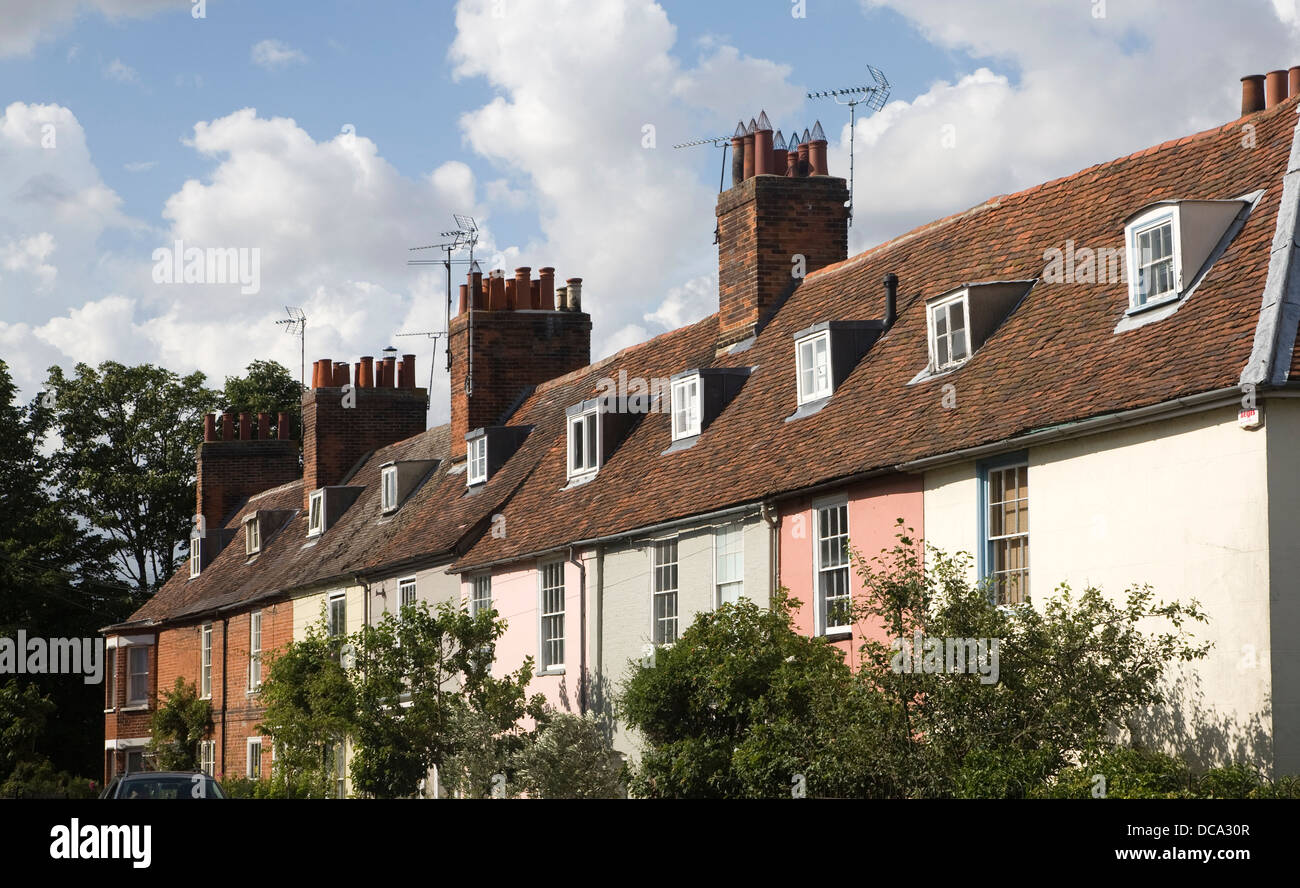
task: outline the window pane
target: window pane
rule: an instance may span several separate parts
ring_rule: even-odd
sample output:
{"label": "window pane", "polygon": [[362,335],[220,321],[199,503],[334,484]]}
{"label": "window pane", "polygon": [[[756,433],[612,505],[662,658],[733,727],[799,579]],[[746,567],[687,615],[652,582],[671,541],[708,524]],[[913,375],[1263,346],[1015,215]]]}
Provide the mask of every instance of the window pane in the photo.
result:
{"label": "window pane", "polygon": [[597,453],[597,415],[589,415],[585,421],[585,430],[586,444],[585,453],[586,457],[585,468],[595,468],[598,462]]}

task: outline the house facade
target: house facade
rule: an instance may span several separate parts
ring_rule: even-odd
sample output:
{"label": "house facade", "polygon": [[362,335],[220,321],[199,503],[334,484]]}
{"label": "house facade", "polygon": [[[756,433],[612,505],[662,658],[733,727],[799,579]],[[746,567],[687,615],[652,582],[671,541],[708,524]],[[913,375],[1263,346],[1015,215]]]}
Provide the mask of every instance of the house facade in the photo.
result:
{"label": "house facade", "polygon": [[[779,587],[789,591],[800,631],[827,638],[856,666],[860,641],[883,633],[846,615],[860,587],[851,555],[870,557],[893,545],[900,525],[931,546],[971,553],[971,576],[1002,604],[1042,603],[1063,583],[1115,595],[1148,582],[1163,599],[1198,600],[1210,620],[1197,637],[1214,643],[1206,660],[1169,668],[1170,703],[1142,716],[1140,738],[1210,763],[1243,758],[1276,773],[1300,773],[1300,602],[1292,580],[1300,553],[1294,340],[1300,320],[1300,270],[1294,257],[1300,208],[1299,96],[1258,104],[1249,78],[1240,120],[987,202],[848,257],[845,180],[829,174],[819,126],[792,144],[774,136],[764,116],[737,136],[732,186],[718,196],[718,312],[592,364],[581,279],[557,287],[553,268],[468,275],[451,328],[451,423],[427,431],[410,355],[398,371],[320,361],[304,404],[303,478],[287,478],[282,444],[241,460],[230,416],[200,449],[199,508],[212,546],[197,545],[200,573],[182,572],[130,621],[105,631],[118,653],[118,706],[106,719],[106,767],[127,767],[153,698],[178,675],[203,679],[209,634],[221,656],[222,767],[248,769],[256,700],[247,693],[253,613],[260,610],[265,646],[301,636],[320,619],[343,633],[413,600],[493,608],[507,623],[495,666],[504,673],[533,657],[533,689],[558,709],[596,714],[622,752],[635,757],[639,740],[617,721],[613,700],[632,667],[676,640],[697,614],[744,596],[765,606]],[[204,458],[216,450],[245,469],[215,503]]]}

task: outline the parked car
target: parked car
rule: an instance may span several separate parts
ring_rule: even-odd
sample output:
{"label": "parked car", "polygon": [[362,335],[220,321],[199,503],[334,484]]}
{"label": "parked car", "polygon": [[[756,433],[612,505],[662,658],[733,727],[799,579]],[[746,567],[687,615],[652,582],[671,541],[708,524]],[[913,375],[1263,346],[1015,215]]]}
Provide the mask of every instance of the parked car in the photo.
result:
{"label": "parked car", "polygon": [[160,799],[227,798],[216,779],[201,772],[158,772],[144,771],[119,775],[112,778],[98,798],[115,799],[131,798]]}

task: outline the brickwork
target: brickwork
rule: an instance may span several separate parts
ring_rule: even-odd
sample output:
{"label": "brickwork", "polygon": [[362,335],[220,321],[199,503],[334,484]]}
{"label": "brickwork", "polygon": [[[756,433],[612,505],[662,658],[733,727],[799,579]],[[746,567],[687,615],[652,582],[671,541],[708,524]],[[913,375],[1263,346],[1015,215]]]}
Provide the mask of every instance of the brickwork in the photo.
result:
{"label": "brickwork", "polygon": [[[400,441],[426,431],[426,390],[419,388],[357,387],[345,394],[342,388],[331,386],[309,390],[303,396],[304,488],[304,510],[311,492],[321,487],[339,484],[359,459],[374,449]],[[355,407],[343,406],[355,398]]]}

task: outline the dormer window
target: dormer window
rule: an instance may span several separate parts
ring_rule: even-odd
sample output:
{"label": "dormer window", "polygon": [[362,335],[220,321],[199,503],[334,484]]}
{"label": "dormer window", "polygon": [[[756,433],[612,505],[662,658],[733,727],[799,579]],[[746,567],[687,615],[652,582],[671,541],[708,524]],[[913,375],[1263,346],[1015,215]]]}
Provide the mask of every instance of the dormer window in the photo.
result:
{"label": "dormer window", "polygon": [[318,490],[311,493],[309,502],[308,537],[320,535],[324,529],[324,490]]}
{"label": "dormer window", "polygon": [[797,358],[798,402],[801,406],[810,402],[829,397],[832,391],[830,356],[830,335],[828,330],[797,340]]}
{"label": "dormer window", "polygon": [[488,476],[488,436],[484,434],[472,440],[467,443],[467,484],[471,486],[487,482]]}
{"label": "dormer window", "polygon": [[381,510],[386,513],[396,510],[398,505],[398,481],[396,464],[383,467],[381,471]]}
{"label": "dormer window", "polygon": [[699,374],[673,381],[671,392],[672,418],[672,437],[674,441],[698,435],[701,430],[701,381]]}
{"label": "dormer window", "polygon": [[261,544],[260,522],[258,514],[254,514],[245,519],[244,525],[246,548],[246,555],[251,556],[260,552]]}
{"label": "dormer window", "polygon": [[952,296],[928,306],[928,313],[931,354],[931,366],[937,371],[956,367],[967,359],[971,353],[967,319],[969,315],[968,292],[964,290]]}
{"label": "dormer window", "polygon": [[599,408],[594,405],[589,409],[568,416],[568,478],[573,478],[593,474],[598,470],[600,463],[600,435]]}
{"label": "dormer window", "polygon": [[1165,212],[1156,220],[1133,228],[1130,242],[1136,254],[1133,260],[1136,273],[1131,292],[1131,304],[1135,307],[1176,297],[1180,288],[1178,269],[1179,265],[1175,256],[1175,244],[1177,240],[1174,233],[1175,217],[1171,212]]}
{"label": "dormer window", "polygon": [[1153,313],[1162,317],[1175,310],[1179,301],[1191,293],[1239,231],[1263,192],[1255,192],[1241,198],[1226,200],[1165,200],[1144,208],[1125,220],[1125,250],[1130,314],[1147,314],[1146,308],[1167,304],[1167,311]]}
{"label": "dormer window", "polygon": [[196,534],[191,536],[190,541],[190,554],[189,558],[190,576],[191,579],[196,578],[201,575],[201,567],[202,553],[201,538]]}

